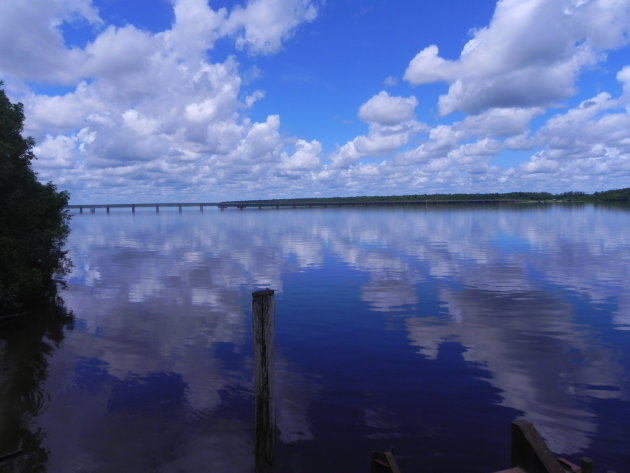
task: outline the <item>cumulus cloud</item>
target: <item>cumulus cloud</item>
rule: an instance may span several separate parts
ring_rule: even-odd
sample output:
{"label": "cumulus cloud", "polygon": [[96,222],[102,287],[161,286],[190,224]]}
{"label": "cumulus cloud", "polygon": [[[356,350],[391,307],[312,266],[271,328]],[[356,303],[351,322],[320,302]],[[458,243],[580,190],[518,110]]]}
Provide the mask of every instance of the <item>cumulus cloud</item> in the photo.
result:
{"label": "cumulus cloud", "polygon": [[411,137],[423,131],[427,128],[424,124],[412,120],[398,125],[388,126],[381,125],[378,122],[370,123],[368,134],[357,136],[339,148],[331,157],[332,164],[333,168],[346,168],[362,158],[376,156],[381,158],[388,154],[397,150],[409,143]]}
{"label": "cumulus cloud", "polygon": [[584,68],[595,64],[604,58],[604,51],[627,45],[630,31],[630,4],[623,0],[595,0],[584,2],[569,0],[549,2],[542,0],[500,0],[489,26],[475,31],[456,61],[440,58],[438,47],[434,45],[426,47],[413,58],[403,77],[413,85],[442,81],[450,84],[449,91],[439,99],[440,114],[446,115],[458,110],[472,114],[491,107],[528,107],[544,105],[574,94],[577,74]]}
{"label": "cumulus cloud", "polygon": [[382,91],[373,97],[359,107],[358,117],[362,120],[368,122],[374,122],[383,125],[394,125],[414,118],[414,111],[418,103],[416,97],[392,97],[386,91]]}
{"label": "cumulus cloud", "polygon": [[250,0],[246,7],[236,6],[230,15],[225,26],[226,31],[236,35],[236,46],[242,48],[248,48],[255,53],[271,53],[276,51],[280,48],[282,41],[291,36],[301,23],[313,21],[316,17],[318,12],[317,4],[310,0]]}
{"label": "cumulus cloud", "polygon": [[618,81],[622,84],[623,90],[623,96],[621,100],[626,107],[626,111],[630,112],[630,66],[627,66],[617,73],[616,77]]}
{"label": "cumulus cloud", "polygon": [[309,142],[299,139],[295,146],[295,152],[289,157],[285,152],[281,163],[279,166],[281,169],[293,171],[303,171],[312,170],[318,168],[320,164],[320,155],[322,151],[322,145],[316,140]]}
{"label": "cumulus cloud", "polygon": [[[149,198],[236,198],[274,196],[520,190],[594,190],[626,186],[630,176],[628,138],[630,103],[630,66],[596,73],[616,74],[622,93],[600,86],[598,92],[580,96],[576,81],[582,71],[605,60],[607,51],[626,45],[629,37],[630,0],[595,0],[585,1],[499,0],[490,24],[473,32],[458,58],[445,58],[436,45],[426,46],[409,62],[401,85],[388,70],[381,73],[388,91],[377,89],[352,104],[365,129],[344,137],[337,143],[325,141],[324,136],[288,136],[282,127],[283,119],[270,105],[272,99],[252,77],[266,75],[257,66],[260,56],[277,53],[304,25],[315,21],[324,3],[317,0],[250,0],[218,9],[205,0],[172,0],[173,23],[161,32],[149,32],[131,24],[114,26],[106,23],[90,0],[4,1],[0,21],[0,74],[11,96],[25,104],[26,131],[38,141],[36,168],[42,180],[50,179],[70,190],[74,200],[110,199],[113,188],[120,199],[143,195]],[[407,86],[446,82],[449,91],[436,100],[441,115],[458,112],[445,119],[434,115],[430,95],[423,95],[420,102]],[[66,44],[67,26],[92,32],[81,47]],[[508,169],[502,157],[517,150],[522,161]],[[42,93],[41,83],[61,85],[61,92]],[[268,107],[268,113],[258,114],[260,105]],[[220,39],[220,60],[214,48]],[[27,23],[30,34],[22,34]]]}
{"label": "cumulus cloud", "polygon": [[[20,79],[28,80],[72,83],[77,80],[77,73],[84,59],[84,52],[76,48],[67,48],[59,26],[64,23],[85,21],[96,27],[102,23],[97,10],[91,5],[91,0],[60,0],[24,2],[17,0],[7,0],[3,2],[0,18],[0,43],[11,47],[3,47],[0,56],[0,70]],[[28,33],[24,32],[27,27]]]}
{"label": "cumulus cloud", "polygon": [[206,0],[173,0],[175,21],[171,29],[164,32],[161,36],[165,42],[168,49],[181,58],[190,58],[190,60],[197,60],[201,58],[203,52],[214,47],[214,43],[222,34],[222,27],[228,14],[226,9],[222,8],[216,11],[211,8]]}
{"label": "cumulus cloud", "polygon": [[601,93],[596,96],[563,113],[550,118],[532,137],[532,144],[543,148],[533,156],[519,168],[524,174],[554,173],[561,182],[605,175],[612,179],[620,181],[627,177],[630,167],[630,142],[626,133],[630,124],[630,116],[626,110],[621,109],[619,101],[613,98],[607,93]]}
{"label": "cumulus cloud", "polygon": [[355,137],[339,148],[331,157],[333,168],[346,168],[362,158],[376,156],[382,157],[387,154],[399,149],[407,144],[411,137],[427,129],[426,125],[415,120],[415,109],[418,104],[417,100],[414,96],[406,97],[391,96],[385,91],[381,91],[360,106],[357,114],[361,120],[368,122],[369,128],[368,134]]}
{"label": "cumulus cloud", "polygon": [[[301,24],[316,19],[319,3],[311,0],[253,0],[228,8],[213,9],[206,0],[176,0],[172,1],[174,20],[169,29],[154,34],[129,24],[123,26],[105,25],[90,0],[61,0],[26,2],[6,0],[0,19],[0,44],[12,45],[1,49],[0,68],[4,80],[23,92],[19,99],[25,104],[26,131],[38,141],[36,166],[42,180],[53,179],[61,185],[73,188],[73,199],[94,198],[100,188],[106,195],[110,186],[130,187],[174,192],[194,187],[201,192],[210,192],[218,183],[236,189],[242,181],[278,171],[279,175],[300,174],[319,165],[322,146],[318,141],[297,140],[292,154],[288,150],[291,146],[280,133],[280,116],[272,115],[259,121],[251,121],[244,112],[265,96],[264,90],[244,90],[238,62],[232,55],[220,62],[212,62],[207,54],[221,37],[232,39],[236,47],[258,55],[275,53]],[[93,36],[83,47],[71,47],[66,44],[63,26],[80,22],[91,25]],[[64,94],[43,94],[33,92],[25,81],[50,82],[69,86]],[[24,24],[29,24],[29,34],[23,34]]]}
{"label": "cumulus cloud", "polygon": [[34,152],[39,158],[44,160],[47,168],[66,168],[72,165],[73,159],[77,150],[77,143],[78,139],[75,137],[70,137],[63,135],[52,136],[48,135],[42,143],[34,148]]}

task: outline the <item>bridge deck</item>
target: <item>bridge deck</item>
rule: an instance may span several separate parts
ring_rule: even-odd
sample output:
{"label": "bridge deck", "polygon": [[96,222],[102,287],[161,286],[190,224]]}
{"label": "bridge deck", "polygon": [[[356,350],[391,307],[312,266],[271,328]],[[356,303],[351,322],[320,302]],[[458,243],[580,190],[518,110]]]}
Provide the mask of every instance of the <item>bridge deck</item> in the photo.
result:
{"label": "bridge deck", "polygon": [[523,203],[523,200],[480,200],[396,200],[374,201],[280,201],[240,201],[181,203],[137,203],[115,204],[72,204],[67,206],[68,209],[79,209],[81,213],[86,208],[93,212],[97,209],[104,209],[109,210],[115,208],[131,208],[133,212],[137,208],[155,208],[157,212],[162,207],[176,207],[180,210],[184,207],[198,207],[202,210],[206,207],[217,207],[223,210],[229,208],[237,208],[241,210],[248,208],[280,208],[347,207],[392,206],[425,205],[436,204],[490,204]]}

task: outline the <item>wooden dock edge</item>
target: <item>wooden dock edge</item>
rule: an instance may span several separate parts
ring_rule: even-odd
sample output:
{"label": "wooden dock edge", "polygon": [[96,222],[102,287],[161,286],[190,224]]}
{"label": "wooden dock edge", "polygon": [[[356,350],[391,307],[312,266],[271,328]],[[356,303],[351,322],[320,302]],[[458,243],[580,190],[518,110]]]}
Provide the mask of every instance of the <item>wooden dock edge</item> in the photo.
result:
{"label": "wooden dock edge", "polygon": [[[581,458],[579,466],[563,458],[554,456],[543,438],[532,423],[525,420],[512,421],[511,428],[511,467],[494,473],[593,473],[593,465],[591,459],[586,457]],[[378,451],[372,452],[371,457],[370,473],[401,473],[394,457],[393,451]],[[616,473],[611,470],[606,473]]]}

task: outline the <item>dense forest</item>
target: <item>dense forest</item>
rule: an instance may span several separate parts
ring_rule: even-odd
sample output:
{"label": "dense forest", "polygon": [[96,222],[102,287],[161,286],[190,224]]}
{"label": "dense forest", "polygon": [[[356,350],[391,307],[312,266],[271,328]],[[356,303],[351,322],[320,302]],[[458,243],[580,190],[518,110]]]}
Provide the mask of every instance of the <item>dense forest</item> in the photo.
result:
{"label": "dense forest", "polygon": [[[554,194],[546,192],[521,192],[472,194],[468,193],[448,194],[422,194],[387,196],[365,196],[347,197],[278,199],[238,201],[249,204],[294,203],[307,204],[311,202],[316,203],[357,202],[399,202],[422,201],[455,201],[470,202],[479,201],[560,202],[630,202],[630,188],[611,190],[589,194],[582,192],[567,192],[559,194]],[[237,201],[229,201],[233,204]]]}
{"label": "dense forest", "polygon": [[69,197],[67,193],[58,191],[53,183],[41,184],[31,166],[31,161],[36,158],[33,153],[34,139],[22,137],[24,118],[22,103],[13,104],[8,100],[0,81],[0,317],[37,303],[56,294],[56,285],[53,279],[56,274],[64,273],[70,265],[62,246],[69,231],[66,207]]}

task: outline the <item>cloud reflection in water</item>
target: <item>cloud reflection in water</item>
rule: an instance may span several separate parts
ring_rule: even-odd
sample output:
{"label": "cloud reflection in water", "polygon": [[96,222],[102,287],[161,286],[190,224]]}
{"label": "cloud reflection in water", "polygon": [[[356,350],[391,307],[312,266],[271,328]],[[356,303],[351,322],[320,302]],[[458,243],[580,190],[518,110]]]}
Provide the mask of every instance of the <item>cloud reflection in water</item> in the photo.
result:
{"label": "cloud reflection in water", "polygon": [[[595,399],[629,400],[628,352],[605,340],[612,333],[629,334],[630,234],[627,230],[629,213],[597,208],[526,207],[493,209],[431,208],[419,210],[310,210],[153,213],[147,211],[75,216],[70,246],[75,266],[65,298],[77,317],[77,326],[55,358],[48,387],[53,394],[52,407],[41,420],[47,430],[52,466],[90,465],[96,470],[124,462],[143,472],[152,464],[162,465],[161,471],[189,469],[211,460],[218,471],[249,471],[251,463],[251,354],[249,292],[262,287],[274,287],[285,307],[302,307],[283,316],[295,339],[308,339],[317,319],[318,306],[327,304],[323,287],[349,291],[356,284],[358,295],[344,294],[350,305],[382,328],[403,333],[409,348],[421,355],[413,363],[432,363],[449,342],[462,344],[464,360],[489,372],[486,381],[499,390],[500,405],[515,409],[534,422],[557,453],[571,454],[588,449],[603,420],[591,406]],[[306,366],[295,349],[281,343],[277,354],[279,439],[286,444],[319,440],[323,420],[311,417],[319,398],[334,389],[316,363]],[[398,439],[396,410],[381,400],[376,404],[358,398],[366,439]],[[89,390],[78,382],[82,360],[95,360],[102,376]],[[322,286],[298,287],[298,294],[284,289],[298,274],[322,274]],[[120,435],[131,452],[139,448],[144,460],[112,448],[111,439]],[[160,406],[161,417],[123,408],[134,403]],[[67,423],[68,407],[76,414]],[[162,444],[165,435],[173,446]],[[240,463],[228,465],[236,455]],[[165,397],[153,396],[161,389]]]}

